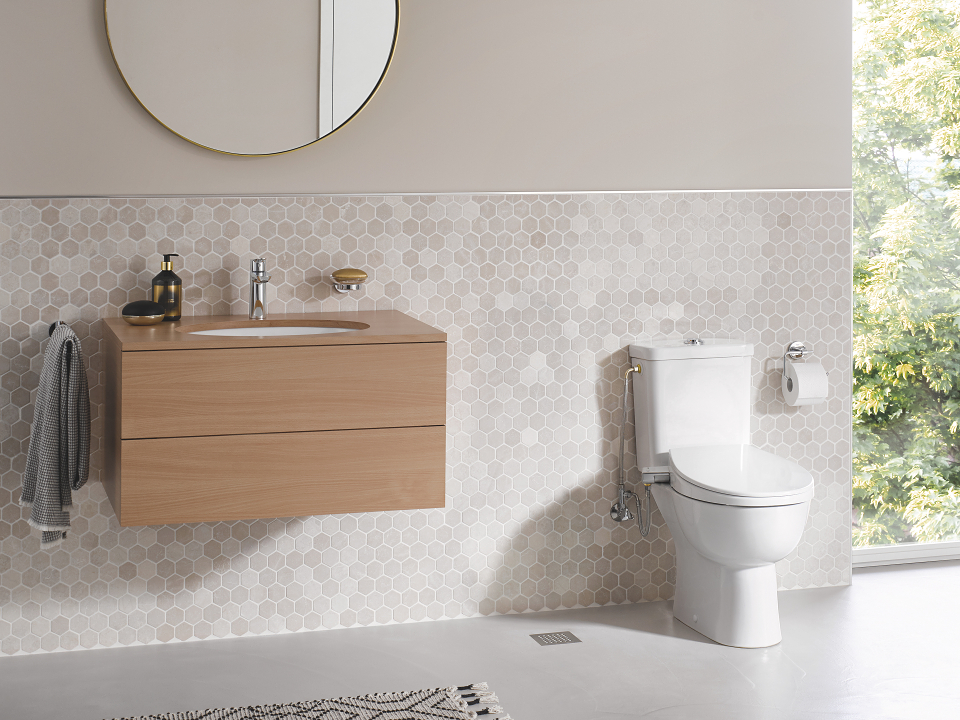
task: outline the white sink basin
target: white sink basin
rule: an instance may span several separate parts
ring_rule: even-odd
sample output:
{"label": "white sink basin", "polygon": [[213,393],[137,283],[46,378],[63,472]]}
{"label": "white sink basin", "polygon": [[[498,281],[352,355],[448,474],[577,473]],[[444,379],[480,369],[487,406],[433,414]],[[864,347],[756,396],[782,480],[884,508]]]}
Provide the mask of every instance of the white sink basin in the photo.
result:
{"label": "white sink basin", "polygon": [[176,328],[177,332],[199,336],[265,338],[271,338],[324,335],[334,333],[340,333],[368,329],[369,325],[365,323],[338,319],[312,318],[285,318],[281,317],[263,320],[249,320],[245,318],[239,318],[209,322],[190,322]]}
{"label": "white sink basin", "polygon": [[236,337],[266,337],[314,335],[354,331],[356,328],[306,326],[265,326],[255,327],[220,328],[207,330],[187,331],[193,335],[225,336]]}

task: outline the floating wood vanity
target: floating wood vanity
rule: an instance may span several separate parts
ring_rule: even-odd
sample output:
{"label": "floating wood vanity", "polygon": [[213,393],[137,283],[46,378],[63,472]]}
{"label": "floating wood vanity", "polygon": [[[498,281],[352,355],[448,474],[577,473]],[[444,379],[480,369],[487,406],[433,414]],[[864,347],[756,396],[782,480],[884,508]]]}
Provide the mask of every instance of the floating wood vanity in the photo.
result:
{"label": "floating wood vanity", "polygon": [[249,324],[237,316],[190,317],[153,326],[133,327],[114,317],[104,321],[106,389],[104,486],[122,526],[204,522],[440,507],[444,506],[446,394],[446,334],[397,311],[272,315],[268,325],[323,325],[350,329],[332,334],[267,337],[226,337],[191,334],[198,329],[233,327]]}

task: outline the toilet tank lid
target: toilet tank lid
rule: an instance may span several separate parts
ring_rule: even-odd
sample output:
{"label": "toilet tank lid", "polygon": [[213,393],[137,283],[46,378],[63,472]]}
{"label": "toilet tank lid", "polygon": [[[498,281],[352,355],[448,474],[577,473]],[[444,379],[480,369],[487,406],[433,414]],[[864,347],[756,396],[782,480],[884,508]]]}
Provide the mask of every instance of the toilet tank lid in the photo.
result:
{"label": "toilet tank lid", "polygon": [[811,473],[796,463],[750,445],[722,445],[716,446],[684,447],[671,449],[669,453],[671,470],[693,484],[705,489],[728,495],[759,498],[776,497],[809,493],[814,483]]}
{"label": "toilet tank lid", "polygon": [[683,338],[676,339],[638,342],[629,346],[631,359],[655,361],[656,360],[693,359],[729,357],[753,356],[753,345],[740,340],[711,338],[698,338],[702,344],[686,344]]}

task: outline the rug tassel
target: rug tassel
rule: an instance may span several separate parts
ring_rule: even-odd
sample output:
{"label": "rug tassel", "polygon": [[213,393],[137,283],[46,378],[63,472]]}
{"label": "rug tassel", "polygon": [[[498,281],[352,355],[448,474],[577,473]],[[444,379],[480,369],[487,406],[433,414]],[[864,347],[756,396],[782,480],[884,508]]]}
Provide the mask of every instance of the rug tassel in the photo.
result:
{"label": "rug tassel", "polygon": [[493,706],[479,710],[475,711],[476,716],[481,716],[491,714],[498,714],[503,712],[503,709],[498,705],[493,705]]}
{"label": "rug tassel", "polygon": [[[494,715],[501,715],[504,711],[499,704],[499,699],[495,693],[489,691],[489,685],[485,682],[475,684],[448,688],[451,697],[470,720],[479,720],[479,718]],[[503,715],[495,720],[511,720],[510,716]],[[478,705],[483,707],[472,709]]]}
{"label": "rug tassel", "polygon": [[466,698],[478,698],[491,697],[496,699],[495,693],[486,691],[482,691],[480,692],[475,692],[462,694],[461,697]]}

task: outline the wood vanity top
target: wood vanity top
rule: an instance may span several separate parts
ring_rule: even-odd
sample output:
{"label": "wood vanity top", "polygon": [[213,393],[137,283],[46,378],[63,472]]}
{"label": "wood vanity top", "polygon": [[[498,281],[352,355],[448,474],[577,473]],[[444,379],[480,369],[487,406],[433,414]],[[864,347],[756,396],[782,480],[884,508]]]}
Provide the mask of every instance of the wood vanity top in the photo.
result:
{"label": "wood vanity top", "polygon": [[356,327],[355,323],[362,323],[370,327],[342,333],[268,337],[239,337],[200,335],[180,331],[189,327],[225,323],[247,324],[248,317],[241,315],[201,316],[184,316],[181,320],[150,326],[131,326],[120,317],[104,319],[106,334],[119,344],[121,351],[137,351],[298,346],[354,345],[445,342],[447,338],[445,333],[396,310],[270,314],[267,321],[281,321],[285,324],[296,325],[298,321],[323,321],[335,327]]}

